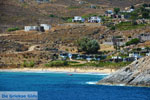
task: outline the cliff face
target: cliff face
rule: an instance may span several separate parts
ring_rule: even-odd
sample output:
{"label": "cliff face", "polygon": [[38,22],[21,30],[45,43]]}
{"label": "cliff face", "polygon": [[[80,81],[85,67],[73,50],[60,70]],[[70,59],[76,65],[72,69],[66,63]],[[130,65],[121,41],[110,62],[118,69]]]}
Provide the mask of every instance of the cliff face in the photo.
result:
{"label": "cliff face", "polygon": [[126,67],[121,69],[107,77],[99,81],[98,84],[122,84],[127,85],[142,86],[150,86],[150,56],[148,57],[146,57],[139,60],[135,61],[131,64]]}

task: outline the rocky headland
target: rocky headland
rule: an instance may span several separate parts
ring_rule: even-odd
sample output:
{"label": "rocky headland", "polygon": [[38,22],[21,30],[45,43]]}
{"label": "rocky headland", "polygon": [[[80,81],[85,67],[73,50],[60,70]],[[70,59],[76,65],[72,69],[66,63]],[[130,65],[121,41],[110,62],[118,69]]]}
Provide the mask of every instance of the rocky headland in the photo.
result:
{"label": "rocky headland", "polygon": [[123,68],[113,73],[107,77],[99,81],[97,84],[115,85],[120,85],[120,84],[132,86],[148,86],[149,88],[150,84],[150,56],[148,56],[143,58],[142,58],[136,61],[135,61],[131,64],[126,67]]}

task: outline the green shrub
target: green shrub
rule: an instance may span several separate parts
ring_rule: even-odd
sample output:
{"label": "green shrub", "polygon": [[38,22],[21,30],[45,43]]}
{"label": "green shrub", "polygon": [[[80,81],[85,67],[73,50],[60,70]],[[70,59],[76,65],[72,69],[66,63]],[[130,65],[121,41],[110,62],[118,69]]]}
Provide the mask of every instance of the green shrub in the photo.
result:
{"label": "green shrub", "polygon": [[114,30],[116,30],[116,28],[117,27],[113,26],[109,29]]}
{"label": "green shrub", "polygon": [[134,44],[137,44],[141,41],[137,38],[136,38],[134,39],[133,39],[127,42],[126,45],[127,46]]}
{"label": "green shrub", "polygon": [[47,67],[56,67],[65,66],[69,65],[67,61],[52,61],[44,65]]}
{"label": "green shrub", "polygon": [[8,28],[8,32],[10,32],[15,31],[20,29],[17,27],[13,28]]}
{"label": "green shrub", "polygon": [[90,67],[95,67],[108,68],[114,68],[118,69],[122,67],[124,67],[132,63],[130,62],[117,62],[119,63],[113,62],[100,62],[94,61],[96,62],[90,62],[82,64],[70,65],[73,67],[85,67],[83,66]]}
{"label": "green shrub", "polygon": [[72,18],[71,18],[67,19],[68,24],[70,22],[72,22]]}
{"label": "green shrub", "polygon": [[58,16],[51,14],[50,13],[49,17],[55,18],[59,17]]}
{"label": "green shrub", "polygon": [[67,22],[72,22],[73,17],[60,17],[61,19]]}
{"label": "green shrub", "polygon": [[22,65],[24,67],[34,67],[35,66],[35,62],[33,61],[24,61]]}

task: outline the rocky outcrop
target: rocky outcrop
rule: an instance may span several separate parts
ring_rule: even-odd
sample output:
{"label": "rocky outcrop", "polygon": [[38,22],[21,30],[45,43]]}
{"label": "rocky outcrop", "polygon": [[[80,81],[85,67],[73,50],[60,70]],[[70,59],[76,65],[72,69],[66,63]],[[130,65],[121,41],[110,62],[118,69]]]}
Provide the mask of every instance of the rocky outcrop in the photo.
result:
{"label": "rocky outcrop", "polygon": [[122,84],[126,85],[141,86],[150,86],[150,56],[144,58],[142,58],[139,60],[135,61],[131,64],[126,67],[123,68],[114,73],[103,79],[98,82],[97,84],[108,84],[115,85]]}

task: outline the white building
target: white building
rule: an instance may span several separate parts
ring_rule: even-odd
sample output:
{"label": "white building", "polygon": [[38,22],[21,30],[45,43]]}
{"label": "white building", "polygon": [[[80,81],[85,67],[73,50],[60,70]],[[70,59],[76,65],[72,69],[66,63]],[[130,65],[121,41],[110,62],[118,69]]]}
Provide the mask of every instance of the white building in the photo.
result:
{"label": "white building", "polygon": [[112,58],[113,60],[118,59],[124,59],[122,57],[118,56],[113,56]]}
{"label": "white building", "polygon": [[79,1],[79,4],[86,4],[88,2],[84,1]]}
{"label": "white building", "polygon": [[72,19],[72,22],[84,22],[86,20],[80,16],[74,16],[74,19]]}
{"label": "white building", "polygon": [[142,58],[142,56],[140,54],[136,53],[133,53],[129,54],[129,57],[134,58],[136,60],[140,58]]}
{"label": "white building", "polygon": [[130,9],[126,12],[130,13],[134,11],[134,9]]}
{"label": "white building", "polygon": [[44,31],[45,29],[46,31],[51,29],[51,25],[45,24],[41,24],[40,26],[44,27]]}
{"label": "white building", "polygon": [[138,36],[141,42],[142,41],[150,41],[150,33],[144,33],[142,34],[141,34]]}
{"label": "white building", "polygon": [[100,17],[92,16],[94,17],[90,17],[88,21],[88,22],[93,23],[100,23],[101,22],[101,18]]}
{"label": "white building", "polygon": [[[43,31],[47,30],[46,31],[51,29],[51,25],[46,24],[42,24],[39,26],[25,26],[24,29],[26,31],[42,31],[43,29]],[[40,29],[42,28],[42,30]]]}
{"label": "white building", "polygon": [[108,10],[104,13],[109,14],[114,14],[112,10]]}
{"label": "white building", "polygon": [[38,26],[25,26],[24,29],[26,31],[37,31],[38,30]]}
{"label": "white building", "polygon": [[146,53],[146,56],[150,56],[150,53]]}

